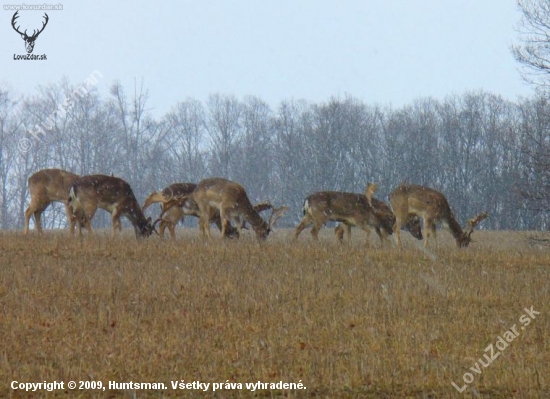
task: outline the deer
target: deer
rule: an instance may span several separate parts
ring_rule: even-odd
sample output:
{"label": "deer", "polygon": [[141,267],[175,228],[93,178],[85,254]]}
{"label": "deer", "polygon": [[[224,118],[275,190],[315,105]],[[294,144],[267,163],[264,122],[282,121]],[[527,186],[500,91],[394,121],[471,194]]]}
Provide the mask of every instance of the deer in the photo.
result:
{"label": "deer", "polygon": [[[419,240],[423,239],[421,228],[420,219],[416,216],[410,216],[406,223],[402,228],[403,230],[407,230],[413,237]],[[338,240],[342,243],[344,238],[344,232],[346,234],[348,241],[351,239],[351,229],[352,225],[346,222],[341,222],[333,229]],[[371,200],[371,206],[379,211],[386,213],[393,213],[389,205],[379,199],[372,197]],[[375,231],[382,241],[383,236],[379,227],[374,227]],[[370,235],[369,231],[367,231],[367,243]]]}
{"label": "deer", "polygon": [[115,177],[98,174],[80,177],[74,181],[70,187],[68,201],[71,212],[77,219],[79,223],[79,235],[82,236],[82,225],[86,228],[90,234],[93,234],[91,227],[91,222],[98,208],[103,209],[112,214],[112,222],[113,226],[112,235],[116,237],[116,231],[121,228],[120,219],[124,215],[133,225],[137,239],[149,237],[155,229],[155,226],[158,220],[152,225],[150,217],[146,219],[139,205],[129,184],[122,179]]}
{"label": "deer", "polygon": [[[192,194],[197,185],[193,183],[175,183],[163,189],[160,193],[156,191],[150,194],[146,200],[142,209],[145,213],[146,208],[154,203],[161,203],[161,208],[162,214],[158,217],[161,221],[159,225],[159,235],[163,238],[166,227],[168,227],[172,239],[176,239],[175,232],[175,227],[179,221],[183,221],[186,216],[192,216],[200,218],[200,211],[197,204],[194,200]],[[210,223],[215,223],[220,231],[222,230],[220,215],[218,210],[212,208],[210,216]],[[262,202],[253,206],[254,210],[259,213],[274,208],[272,204],[268,202]],[[229,224],[226,231],[226,238],[239,238],[239,229]],[[242,221],[241,229],[247,229],[246,222]]]}
{"label": "deer", "polygon": [[436,224],[442,224],[447,227],[455,239],[456,243],[459,248],[466,247],[472,242],[471,236],[475,228],[478,224],[489,216],[487,212],[482,212],[473,218],[468,220],[465,228],[463,230],[452,212],[449,204],[445,196],[441,193],[433,189],[419,185],[410,185],[403,183],[390,193],[389,197],[391,206],[396,218],[395,227],[395,240],[397,246],[402,247],[399,231],[402,224],[406,220],[411,216],[417,216],[423,219],[424,237],[424,247],[427,247],[429,241],[432,236],[436,239]]}
{"label": "deer", "polygon": [[[200,210],[191,193],[184,191],[180,191],[180,196],[173,196],[173,187],[181,183],[175,183],[163,190],[163,194],[159,195],[158,193],[154,192],[149,196],[143,208],[144,212],[149,203],[161,202],[161,208],[162,212],[158,219],[161,220],[159,227],[159,234],[161,238],[164,237],[164,231],[167,226],[173,239],[176,238],[175,228],[179,221],[183,221],[186,216],[193,216],[200,219]],[[222,225],[219,210],[212,208],[210,214],[210,223],[215,223],[219,230],[222,231]],[[261,202],[253,206],[254,210],[259,213],[271,209],[275,209],[273,205],[269,202]],[[226,233],[226,238],[239,238],[240,234],[239,229],[228,223]],[[246,221],[242,220],[241,229],[249,229],[246,225]],[[182,183],[184,184],[193,184],[191,183]]]}
{"label": "deer", "polygon": [[[192,193],[196,187],[196,184],[192,183],[174,183],[164,188],[161,192],[153,191],[146,199],[142,209],[144,213],[149,206],[155,203],[161,203],[161,212],[159,228],[159,235],[163,238],[165,229],[168,228],[172,239],[176,239],[175,228],[178,222],[183,221],[186,215],[198,216],[197,212],[185,212],[183,208],[188,197]],[[180,199],[184,200],[174,203],[174,200]]]}
{"label": "deer", "polygon": [[[348,226],[356,226],[367,232],[367,243],[370,233],[370,229],[374,228],[380,238],[381,242],[389,235],[393,234],[393,227],[395,218],[391,212],[387,212],[376,208],[370,204],[369,199],[373,195],[376,190],[376,185],[368,184],[365,194],[333,191],[323,191],[314,193],[310,195],[304,200],[303,211],[303,217],[299,224],[296,228],[294,234],[295,241],[301,232],[306,228],[313,224],[311,234],[314,239],[318,241],[318,234],[323,225],[330,221],[335,221],[340,222]],[[336,233],[339,239],[338,232]]]}
{"label": "deer", "polygon": [[30,203],[25,212],[25,225],[24,234],[27,235],[29,231],[29,222],[31,217],[34,216],[35,226],[39,233],[43,233],[41,221],[41,215],[52,202],[60,202],[64,204],[67,217],[69,221],[71,234],[74,234],[76,221],[68,205],[68,197],[69,189],[72,184],[79,176],[70,172],[59,169],[44,169],[32,174],[28,180],[28,185],[30,196]]}
{"label": "deer", "polygon": [[218,211],[221,222],[221,234],[224,239],[232,220],[239,231],[243,228],[245,223],[249,223],[254,231],[257,239],[261,241],[265,240],[271,231],[276,221],[287,211],[288,207],[272,208],[272,212],[267,222],[259,214],[259,213],[252,205],[243,186],[235,182],[223,178],[215,177],[202,180],[197,186],[195,190],[192,194],[192,198],[197,205],[200,213],[199,224],[201,235],[210,239],[210,216],[213,210]]}
{"label": "deer", "polygon": [[13,29],[18,33],[19,33],[25,42],[26,51],[29,54],[33,52],[35,41],[44,29],[48,23],[49,19],[47,13],[44,13],[44,17],[45,21],[43,24],[42,28],[37,31],[33,29],[33,34],[30,36],[27,35],[27,29],[23,32],[19,31],[19,26],[17,27],[15,26],[17,18],[19,18],[18,11],[16,11],[12,18],[11,24]]}

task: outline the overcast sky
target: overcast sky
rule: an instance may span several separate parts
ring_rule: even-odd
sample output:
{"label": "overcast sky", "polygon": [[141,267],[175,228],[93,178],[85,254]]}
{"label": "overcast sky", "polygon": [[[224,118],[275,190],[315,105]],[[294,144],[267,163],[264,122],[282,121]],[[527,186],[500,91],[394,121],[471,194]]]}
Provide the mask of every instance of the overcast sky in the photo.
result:
{"label": "overcast sky", "polygon": [[[133,89],[134,79],[142,80],[149,91],[149,105],[157,115],[165,113],[176,103],[190,97],[203,101],[212,93],[232,94],[240,98],[249,95],[259,96],[275,108],[282,100],[297,99],[318,102],[349,94],[370,104],[401,106],[421,97],[444,98],[448,95],[481,89],[512,100],[532,94],[532,88],[523,82],[509,48],[518,36],[514,29],[520,16],[515,0],[248,0],[122,1],[65,1],[45,3],[63,5],[63,11],[48,10],[49,23],[36,41],[33,54],[47,54],[47,61],[14,60],[14,54],[26,54],[23,39],[10,27],[14,11],[0,9],[0,87],[18,93],[34,94],[38,86],[59,81],[64,75],[76,86],[96,69],[104,75],[97,87],[104,96],[114,80],[120,80],[129,94]],[[19,25],[29,33],[41,26],[43,11],[20,11]],[[45,0],[25,0],[25,4],[43,4]],[[3,4],[20,4],[4,0]]]}

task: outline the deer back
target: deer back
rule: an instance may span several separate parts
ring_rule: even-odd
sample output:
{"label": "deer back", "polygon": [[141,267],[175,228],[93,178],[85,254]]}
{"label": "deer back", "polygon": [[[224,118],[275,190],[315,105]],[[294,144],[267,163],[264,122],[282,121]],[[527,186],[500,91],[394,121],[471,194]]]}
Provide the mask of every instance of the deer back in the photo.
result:
{"label": "deer back", "polygon": [[35,202],[37,200],[41,202],[62,201],[67,201],[69,190],[72,183],[80,176],[67,171],[59,169],[43,169],[33,174],[28,180],[29,190],[31,198],[36,197]]}
{"label": "deer back", "polygon": [[355,224],[374,224],[376,223],[372,208],[364,195],[353,193],[329,191],[323,191],[312,194],[306,198],[304,212],[308,213],[314,220],[325,222],[329,220],[336,221],[346,221]]}

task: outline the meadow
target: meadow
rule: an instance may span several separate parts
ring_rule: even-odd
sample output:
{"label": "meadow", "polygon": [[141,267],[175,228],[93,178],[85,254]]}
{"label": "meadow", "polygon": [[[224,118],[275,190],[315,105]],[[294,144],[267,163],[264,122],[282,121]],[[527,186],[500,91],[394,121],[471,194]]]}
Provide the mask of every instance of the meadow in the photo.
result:
{"label": "meadow", "polygon": [[[68,231],[48,231],[43,235],[0,231],[0,397],[83,397],[136,398],[188,397],[442,398],[453,397],[500,398],[550,397],[550,290],[550,247],[528,244],[527,233],[475,231],[470,248],[457,250],[449,233],[438,233],[438,247],[426,251],[405,232],[403,251],[388,245],[381,246],[374,234],[367,248],[363,233],[355,230],[352,242],[338,245],[331,230],[323,229],[320,242],[314,242],[307,231],[294,243],[291,230],[278,229],[261,245],[249,233],[240,240],[199,240],[196,229],[178,229],[177,241],[152,237],[139,243],[129,229],[113,240],[107,231],[82,239],[68,238]],[[65,390],[28,392],[11,388],[12,383],[64,381]],[[166,389],[137,390],[119,386],[109,390],[109,382],[165,383]],[[245,383],[282,383],[301,383],[306,389],[246,389]],[[106,389],[67,389],[67,381],[99,381]],[[209,390],[173,389],[170,382],[209,383]],[[508,346],[498,341],[508,332]]]}

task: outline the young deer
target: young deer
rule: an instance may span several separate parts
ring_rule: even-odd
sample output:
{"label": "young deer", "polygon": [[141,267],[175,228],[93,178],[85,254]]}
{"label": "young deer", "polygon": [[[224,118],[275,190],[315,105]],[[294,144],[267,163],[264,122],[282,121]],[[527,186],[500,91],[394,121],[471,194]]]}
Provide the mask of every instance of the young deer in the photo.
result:
{"label": "young deer", "polygon": [[395,230],[395,237],[397,246],[402,246],[399,232],[402,224],[411,216],[417,216],[423,218],[424,234],[424,246],[426,247],[431,236],[436,237],[436,225],[441,223],[449,229],[456,241],[457,247],[467,247],[471,241],[471,236],[477,224],[488,217],[488,212],[483,212],[473,218],[468,220],[464,231],[460,226],[453,214],[447,200],[443,194],[435,190],[419,185],[413,185],[401,184],[389,196],[392,209],[396,217]]}
{"label": "young deer", "polygon": [[30,203],[25,212],[25,226],[24,235],[28,234],[30,217],[34,216],[35,226],[39,233],[42,233],[41,216],[47,207],[53,202],[62,202],[65,206],[66,213],[70,224],[70,231],[73,235],[76,222],[68,206],[68,200],[69,189],[71,185],[79,176],[70,172],[59,169],[43,169],[33,174],[28,180],[28,184],[30,196]]}
{"label": "young deer", "polygon": [[120,218],[123,216],[127,217],[133,225],[137,238],[149,237],[154,230],[154,225],[151,224],[151,218],[146,219],[139,205],[129,184],[122,179],[110,176],[102,175],[91,175],[81,177],[74,181],[69,190],[69,206],[73,215],[76,217],[80,224],[79,235],[81,235],[82,224],[92,234],[91,222],[98,208],[103,209],[112,214],[113,232],[113,236],[117,235],[115,230],[120,229]]}

